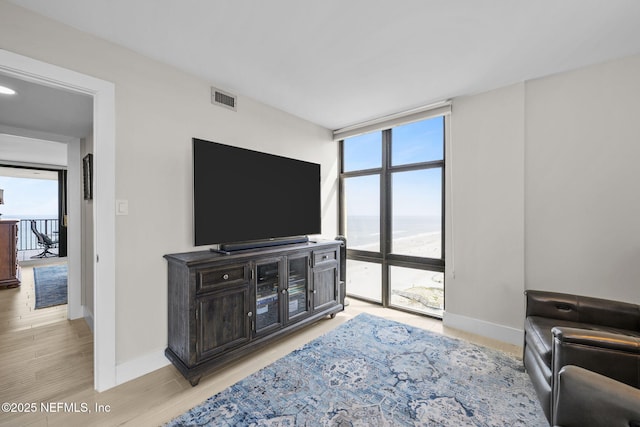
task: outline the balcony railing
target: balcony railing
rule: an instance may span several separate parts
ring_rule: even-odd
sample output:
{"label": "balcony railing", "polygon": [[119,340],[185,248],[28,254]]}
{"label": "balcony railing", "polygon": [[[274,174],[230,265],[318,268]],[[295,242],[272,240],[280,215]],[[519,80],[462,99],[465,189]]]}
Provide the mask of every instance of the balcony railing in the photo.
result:
{"label": "balcony railing", "polygon": [[37,230],[42,233],[50,237],[54,241],[58,241],[59,225],[59,219],[21,219],[19,224],[18,235],[18,252],[36,251],[40,251],[44,249],[38,242],[36,235],[31,231],[31,221],[35,221]]}

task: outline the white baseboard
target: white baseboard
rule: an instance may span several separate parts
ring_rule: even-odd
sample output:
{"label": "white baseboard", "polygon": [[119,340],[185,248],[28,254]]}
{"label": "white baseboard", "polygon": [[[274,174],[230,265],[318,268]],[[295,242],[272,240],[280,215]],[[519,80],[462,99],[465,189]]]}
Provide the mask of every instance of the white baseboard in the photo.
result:
{"label": "white baseboard", "polygon": [[524,334],[523,330],[465,316],[447,312],[445,312],[443,318],[443,325],[449,327],[461,330],[507,343],[520,346],[523,345]]}
{"label": "white baseboard", "polygon": [[116,366],[116,384],[119,385],[154,371],[170,364],[170,361],[164,356],[164,349],[160,350],[123,363]]}

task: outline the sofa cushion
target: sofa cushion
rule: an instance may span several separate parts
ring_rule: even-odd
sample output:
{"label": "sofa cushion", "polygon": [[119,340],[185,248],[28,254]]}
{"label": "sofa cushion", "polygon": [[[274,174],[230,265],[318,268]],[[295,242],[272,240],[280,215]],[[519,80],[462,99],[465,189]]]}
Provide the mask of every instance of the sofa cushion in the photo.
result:
{"label": "sofa cushion", "polygon": [[535,316],[528,316],[525,321],[525,325],[526,345],[531,345],[549,367],[551,366],[552,332],[552,327],[568,327],[622,334],[636,337],[640,337],[640,332],[615,328],[599,325]]}

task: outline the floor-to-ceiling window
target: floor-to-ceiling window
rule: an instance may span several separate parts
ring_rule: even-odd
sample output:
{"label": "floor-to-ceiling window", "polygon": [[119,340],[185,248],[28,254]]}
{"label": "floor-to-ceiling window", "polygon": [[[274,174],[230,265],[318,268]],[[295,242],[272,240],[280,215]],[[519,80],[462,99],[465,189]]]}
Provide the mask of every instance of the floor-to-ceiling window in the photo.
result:
{"label": "floor-to-ceiling window", "polygon": [[32,167],[4,166],[0,163],[0,187],[5,190],[6,203],[3,207],[5,218],[18,219],[18,261],[26,261],[44,254],[44,248],[33,231],[33,228],[48,237],[54,242],[47,256],[67,257],[66,237],[64,219],[66,212],[66,170],[58,170]]}
{"label": "floor-to-ceiling window", "polygon": [[380,303],[384,306],[419,312],[441,317],[444,309],[444,178],[445,116],[441,115],[343,139],[341,143],[341,233],[347,237],[347,295]]}

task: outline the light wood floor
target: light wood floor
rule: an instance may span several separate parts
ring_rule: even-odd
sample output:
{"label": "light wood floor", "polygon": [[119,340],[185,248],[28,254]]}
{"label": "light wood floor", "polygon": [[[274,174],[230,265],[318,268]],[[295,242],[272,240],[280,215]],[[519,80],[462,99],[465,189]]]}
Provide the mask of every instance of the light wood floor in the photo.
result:
{"label": "light wood floor", "polygon": [[33,413],[14,413],[0,412],[0,426],[156,426],[161,425],[243,378],[361,313],[366,312],[446,335],[455,336],[504,351],[519,357],[521,348],[443,327],[441,321],[387,309],[351,299],[348,307],[334,319],[325,319],[279,341],[256,354],[251,355],[216,373],[203,377],[198,386],[193,387],[170,365],[142,377],[101,393],[93,391],[93,340],[91,332],[83,320],[67,321],[65,306],[33,311],[33,275],[31,267],[23,269],[23,285],[18,289],[0,290],[0,403],[9,402],[19,405],[35,404]]}

